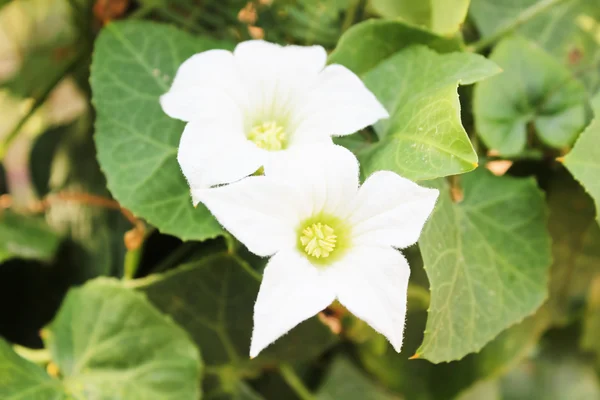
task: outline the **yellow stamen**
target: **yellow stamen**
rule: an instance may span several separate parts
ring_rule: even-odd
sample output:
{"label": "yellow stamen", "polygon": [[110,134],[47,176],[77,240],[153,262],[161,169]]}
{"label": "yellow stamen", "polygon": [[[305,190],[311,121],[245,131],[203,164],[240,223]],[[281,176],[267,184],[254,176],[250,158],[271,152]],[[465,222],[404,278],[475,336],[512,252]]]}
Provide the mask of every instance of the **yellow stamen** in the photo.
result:
{"label": "yellow stamen", "polygon": [[274,121],[270,121],[254,126],[248,134],[248,139],[255,143],[260,148],[270,151],[275,151],[282,150],[286,144],[286,134],[283,127]]}
{"label": "yellow stamen", "polygon": [[304,246],[304,251],[310,256],[318,258],[325,258],[329,256],[331,252],[335,249],[337,240],[334,229],[328,225],[320,223],[315,223],[305,228],[302,232],[300,239],[302,246]]}

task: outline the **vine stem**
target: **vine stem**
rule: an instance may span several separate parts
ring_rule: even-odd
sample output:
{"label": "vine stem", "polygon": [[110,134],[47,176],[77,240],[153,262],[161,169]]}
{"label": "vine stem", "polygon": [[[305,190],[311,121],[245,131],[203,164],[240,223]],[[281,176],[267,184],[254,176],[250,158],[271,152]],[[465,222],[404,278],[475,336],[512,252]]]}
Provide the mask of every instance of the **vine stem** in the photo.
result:
{"label": "vine stem", "polygon": [[293,368],[287,363],[282,363],[279,368],[281,374],[283,378],[286,382],[293,390],[297,394],[300,399],[305,400],[316,400],[316,398],[304,384],[295,372]]}
{"label": "vine stem", "polygon": [[529,21],[550,8],[566,0],[543,0],[536,3],[524,10],[513,20],[509,21],[501,26],[496,33],[481,39],[468,46],[466,50],[473,52],[480,52],[492,45],[505,36],[509,34],[525,23]]}

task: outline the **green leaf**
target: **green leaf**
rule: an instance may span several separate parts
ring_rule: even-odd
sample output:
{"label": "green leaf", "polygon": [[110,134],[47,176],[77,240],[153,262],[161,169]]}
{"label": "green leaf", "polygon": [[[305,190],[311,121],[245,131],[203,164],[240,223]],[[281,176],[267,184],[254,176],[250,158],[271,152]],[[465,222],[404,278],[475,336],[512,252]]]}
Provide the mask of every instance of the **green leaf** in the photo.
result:
{"label": "green leaf", "polygon": [[117,397],[129,400],[173,399],[182,400],[186,399],[195,400],[199,397],[198,382],[201,371],[201,363],[198,351],[183,330],[149,304],[145,296],[122,286],[118,281],[100,278],[69,292],[58,314],[49,326],[44,329],[42,336],[54,362],[59,368],[65,387],[76,399],[111,399]]}
{"label": "green leaf", "polygon": [[392,400],[398,398],[390,394],[379,387],[366,376],[346,358],[340,356],[334,360],[327,374],[316,395],[316,400],[337,400],[341,399],[348,400]]}
{"label": "green leaf", "polygon": [[534,44],[522,38],[514,37],[502,41],[493,51],[490,58],[504,69],[504,73],[477,85],[474,94],[474,111],[477,131],[487,146],[506,156],[516,155],[525,150],[529,125],[533,126],[539,137],[545,144],[557,148],[569,146],[585,126],[587,94],[583,85],[572,77],[568,70]]}
{"label": "green leaf", "polygon": [[550,239],[546,229],[546,211],[543,195],[533,179],[519,179],[508,177],[495,177],[484,168],[463,176],[460,181],[464,197],[461,202],[453,202],[447,182],[435,182],[441,193],[435,210],[425,226],[419,242],[430,284],[431,302],[424,340],[417,353],[420,357],[435,362],[456,360],[479,350],[502,331],[535,311],[546,298],[548,268],[551,262]]}
{"label": "green leaf", "polygon": [[34,259],[49,262],[53,259],[61,241],[61,237],[53,230],[49,226],[43,219],[36,217],[17,214],[8,210],[0,211],[0,262],[13,258],[17,258]]}
{"label": "green leaf", "polygon": [[382,20],[369,20],[354,26],[342,35],[336,48],[329,58],[329,63],[343,64],[358,75],[364,74],[395,53],[409,46],[419,44],[426,45],[440,52],[449,52],[461,49],[462,43],[459,38],[447,38],[436,35],[424,29],[408,25],[402,21]]}
{"label": "green leaf", "polygon": [[364,75],[365,83],[387,109],[391,117],[376,124],[375,129],[381,140],[365,152],[361,158],[366,175],[378,170],[392,170],[409,179],[422,180],[466,172],[476,168],[478,159],[460,119],[460,105],[457,92],[458,84],[470,84],[499,72],[498,66],[476,54],[458,53],[441,55],[423,46],[413,46],[395,54]]}
{"label": "green leaf", "polygon": [[179,140],[184,128],[184,123],[170,118],[162,111],[158,98],[167,91],[179,65],[193,54],[219,46],[213,40],[195,37],[171,27],[154,23],[137,21],[128,21],[108,24],[96,41],[91,78],[93,101],[97,111],[96,132],[95,136],[100,164],[107,177],[108,187],[116,199],[125,207],[157,227],[160,231],[177,236],[185,240],[202,240],[218,236],[223,230],[204,206],[192,207],[188,186],[179,168],[176,157]]}
{"label": "green leaf", "polygon": [[52,378],[40,367],[22,358],[14,352],[10,345],[0,337],[0,397],[4,400],[66,400],[67,396],[63,389],[61,382]]}
{"label": "green leaf", "polygon": [[[517,32],[535,42],[555,58],[560,63],[567,66],[577,77],[583,81],[590,93],[594,93],[600,85],[600,69],[598,63],[600,52],[600,40],[597,35],[598,23],[600,19],[600,8],[597,0],[569,0],[561,1],[519,27]],[[471,0],[470,15],[484,37],[491,36],[504,26],[513,22],[529,7],[541,2],[539,0]]]}
{"label": "green leaf", "polygon": [[244,262],[230,255],[217,254],[183,266],[163,275],[154,275],[140,281],[137,285],[159,309],[170,315],[189,332],[194,341],[202,349],[204,363],[210,367],[207,372],[218,376],[224,387],[231,388],[236,385],[239,377],[245,375],[244,371],[276,364],[283,361],[295,361],[313,359],[336,342],[336,338],[327,327],[314,318],[303,323],[269,347],[256,358],[250,361],[249,356],[253,310],[260,283],[260,275],[255,272]]}
{"label": "green leaf", "polygon": [[598,177],[600,173],[600,93],[593,98],[592,105],[596,116],[592,122],[580,136],[572,150],[564,159],[564,164],[573,175],[584,187],[594,200],[596,205],[596,219],[600,222],[600,181]]}
{"label": "green leaf", "polygon": [[469,6],[470,0],[431,0],[425,1],[403,0],[371,0],[371,5],[378,14],[386,18],[399,18],[412,24],[424,27],[438,34],[445,35],[450,35],[459,31],[461,26],[465,19]]}

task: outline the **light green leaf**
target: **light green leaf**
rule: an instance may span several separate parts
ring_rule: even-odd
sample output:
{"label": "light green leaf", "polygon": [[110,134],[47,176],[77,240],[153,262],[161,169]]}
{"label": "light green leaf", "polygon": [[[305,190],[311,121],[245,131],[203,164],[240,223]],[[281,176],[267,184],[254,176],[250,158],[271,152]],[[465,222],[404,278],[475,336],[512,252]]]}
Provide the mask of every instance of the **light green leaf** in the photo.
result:
{"label": "light green leaf", "polygon": [[529,125],[532,124],[539,137],[545,144],[557,148],[569,146],[585,126],[587,94],[582,84],[573,78],[568,70],[534,44],[522,38],[514,37],[502,41],[493,51],[490,58],[505,70],[502,74],[476,85],[474,96],[474,112],[477,131],[487,146],[506,156],[516,155],[525,150]]}
{"label": "light green leaf", "polygon": [[324,381],[321,385],[316,396],[316,400],[389,400],[398,399],[400,398],[388,393],[382,388],[379,387],[347,359],[343,357],[338,357],[333,362]]}
{"label": "light green leaf", "polygon": [[450,35],[456,33],[460,28],[465,19],[469,6],[470,0],[428,0],[424,1],[404,0],[371,0],[371,5],[378,14],[386,18],[399,18],[415,25],[421,26],[441,35]]}
{"label": "light green leaf", "polygon": [[70,290],[56,318],[43,330],[42,336],[54,363],[58,366],[65,386],[69,393],[77,399],[113,399],[117,397],[129,400],[171,399],[176,400],[196,400],[199,396],[198,383],[201,371],[201,363],[198,351],[183,330],[149,304],[142,294],[123,287],[118,281],[101,278],[91,281],[82,287]]}
{"label": "light green leaf", "polygon": [[[590,92],[594,93],[600,84],[600,69],[598,63],[600,52],[600,35],[598,35],[598,24],[600,20],[600,7],[597,0],[568,0],[559,2],[518,28],[517,32],[535,42],[553,56],[560,63],[567,66],[577,78],[582,80]],[[470,14],[484,38],[495,33],[504,26],[513,22],[529,7],[540,3],[540,0],[471,0]]]}
{"label": "light green leaf", "polygon": [[499,72],[498,66],[476,54],[458,53],[441,55],[423,46],[413,46],[395,54],[364,75],[365,83],[387,109],[391,117],[376,124],[375,129],[381,140],[362,155],[362,165],[367,174],[379,170],[392,170],[409,179],[422,180],[466,172],[476,168],[478,159],[460,119],[460,105],[457,92],[458,84],[470,84]]}
{"label": "light green leaf", "polygon": [[328,328],[314,318],[299,325],[260,354],[257,358],[250,360],[249,355],[253,310],[260,283],[260,275],[255,272],[244,262],[232,256],[221,254],[217,254],[183,266],[163,275],[153,275],[137,283],[138,289],[146,293],[151,301],[160,309],[171,316],[190,333],[193,339],[202,350],[205,363],[209,368],[208,373],[218,375],[224,386],[232,388],[244,371],[288,361],[308,360],[317,356],[332,345],[336,339]]}
{"label": "light green leaf", "polygon": [[419,242],[430,284],[431,302],[424,340],[416,354],[435,363],[460,359],[469,353],[478,351],[502,331],[534,312],[546,298],[548,269],[551,262],[550,239],[546,229],[546,211],[543,195],[533,179],[519,179],[508,177],[496,177],[483,168],[461,177],[460,183],[464,197],[461,202],[453,202],[447,182],[435,183],[441,192],[436,209],[425,226]]}
{"label": "light green leaf", "polygon": [[34,259],[48,262],[52,260],[61,242],[61,237],[54,231],[53,231],[43,219],[36,217],[17,214],[8,210],[0,210],[0,262],[15,258]]}
{"label": "light green leaf", "polygon": [[592,122],[580,136],[572,150],[564,159],[564,164],[567,168],[584,187],[594,200],[596,205],[596,219],[600,222],[600,154],[600,93],[593,98],[593,108],[596,116]]}
{"label": "light green leaf", "polygon": [[460,50],[462,43],[459,38],[445,38],[434,34],[424,29],[408,25],[402,21],[382,20],[369,20],[354,26],[342,35],[336,48],[329,58],[329,63],[343,64],[358,75],[363,75],[381,62],[395,53],[411,45],[422,44],[441,52]]}
{"label": "light green leaf", "polygon": [[4,400],[67,400],[67,395],[63,389],[61,382],[52,378],[40,367],[22,358],[14,352],[10,345],[0,337],[0,398]]}
{"label": "light green leaf", "polygon": [[97,111],[96,138],[99,162],[107,177],[108,187],[116,199],[135,214],[142,217],[162,231],[187,240],[191,239],[202,240],[219,235],[223,231],[204,206],[192,207],[188,186],[177,163],[176,156],[179,141],[185,123],[170,118],[161,110],[158,97],[167,91],[179,65],[193,54],[219,46],[213,40],[195,37],[168,26],[147,22],[129,21],[108,24],[96,41],[91,78],[93,101]]}

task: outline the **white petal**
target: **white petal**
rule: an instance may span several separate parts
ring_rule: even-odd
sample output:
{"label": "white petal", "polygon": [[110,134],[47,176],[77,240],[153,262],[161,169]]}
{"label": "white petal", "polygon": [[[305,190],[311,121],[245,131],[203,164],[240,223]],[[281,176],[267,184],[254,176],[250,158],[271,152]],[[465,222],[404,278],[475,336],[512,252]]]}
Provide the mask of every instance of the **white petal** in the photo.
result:
{"label": "white petal", "polygon": [[[194,121],[187,124],[180,141],[178,152],[178,161],[193,193],[198,190],[207,188],[211,186],[233,182],[252,174],[263,165],[266,158],[266,152],[260,149],[245,138],[240,119],[231,114],[228,119],[203,119]],[[198,203],[198,199],[194,199],[194,204]]]}
{"label": "white petal", "polygon": [[350,221],[353,226],[353,232],[354,242],[358,244],[383,246],[387,245],[402,248],[408,247],[416,242],[427,219],[433,210],[439,193],[436,189],[424,188],[390,171],[380,171],[371,175],[362,186],[359,191],[354,210],[350,217]]}
{"label": "white petal", "polygon": [[223,50],[210,50],[192,56],[179,67],[170,90],[160,98],[164,112],[173,118],[189,121],[206,116],[224,115],[226,117],[231,107],[244,108],[248,102],[248,95],[242,84],[242,76],[239,72],[231,52]]}
{"label": "white petal", "polygon": [[340,65],[330,65],[323,70],[315,83],[314,87],[304,99],[299,109],[295,111],[293,116],[294,124],[297,128],[294,134],[293,140],[305,142],[311,140],[312,136],[331,135],[337,136],[351,134],[373,124],[383,118],[388,118],[389,114],[373,94],[368,90],[359,77],[346,68]]}
{"label": "white petal", "polygon": [[393,346],[396,351],[400,352],[402,344],[406,310],[407,292],[410,269],[406,260],[400,252],[392,248],[370,247],[359,247],[354,249],[342,260],[331,267],[330,281],[335,282],[337,298],[350,312],[366,322],[374,329],[385,336]]}
{"label": "white petal", "polygon": [[301,255],[295,249],[276,254],[269,262],[264,271],[264,275],[254,310],[254,326],[251,343],[250,356],[255,357],[270,344],[300,323],[321,311],[333,302],[335,295],[324,271],[311,265],[306,258]]}
{"label": "white petal", "polygon": [[323,212],[332,213],[341,218],[344,217],[351,200],[356,196],[359,182],[359,168],[357,159],[350,151],[340,146],[329,144],[301,146],[296,147],[275,156],[265,166],[265,175],[282,182],[291,182],[300,194],[300,199],[304,208],[304,215],[308,216]]}
{"label": "white petal", "polygon": [[327,55],[325,50],[320,46],[285,46],[285,47],[259,40],[253,40],[240,43],[233,52],[240,72],[244,77],[244,84],[248,93],[252,95],[252,103],[248,108],[248,114],[252,116],[251,124],[273,120],[284,119],[296,105],[298,98],[305,92],[307,87],[311,87],[325,65]]}
{"label": "white petal", "polygon": [[276,182],[264,176],[252,176],[226,186],[196,191],[195,196],[204,203],[221,224],[248,248],[253,253],[260,256],[269,256],[283,249],[296,248],[297,225],[300,221],[296,203],[297,196],[293,188],[286,184]]}

